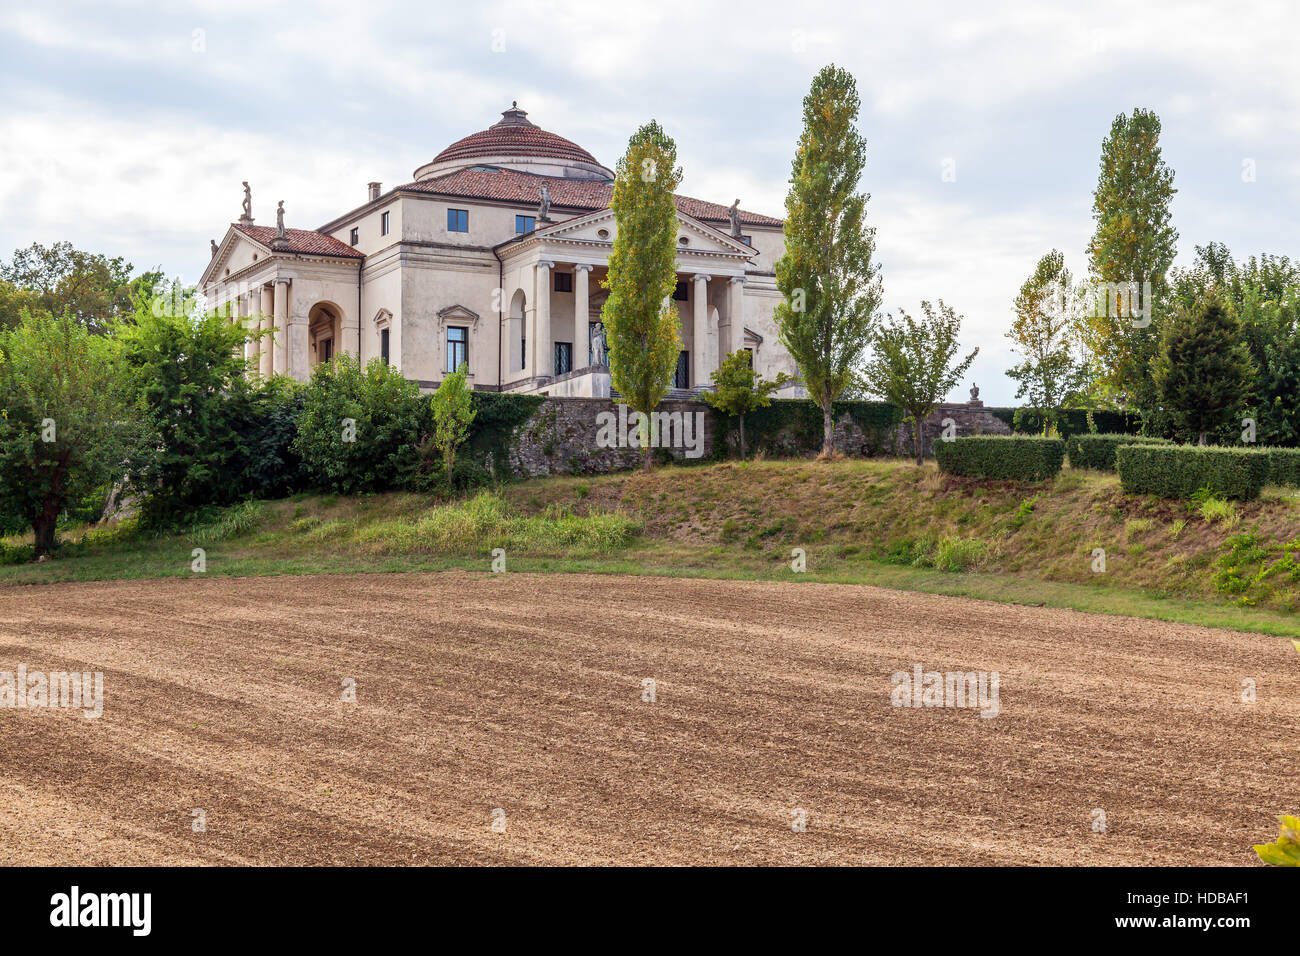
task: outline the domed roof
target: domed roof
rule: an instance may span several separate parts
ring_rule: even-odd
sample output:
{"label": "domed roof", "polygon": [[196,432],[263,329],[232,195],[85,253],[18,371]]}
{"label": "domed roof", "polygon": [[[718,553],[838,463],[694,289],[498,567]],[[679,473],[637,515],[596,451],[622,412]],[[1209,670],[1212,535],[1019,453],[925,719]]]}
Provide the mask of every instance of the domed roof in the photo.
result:
{"label": "domed roof", "polygon": [[568,139],[543,129],[527,119],[527,113],[516,104],[502,113],[502,119],[488,128],[460,139],[442,151],[428,164],[417,171],[417,178],[425,178],[435,170],[440,173],[453,167],[472,165],[475,160],[488,161],[514,158],[557,166],[576,165],[575,174],[589,176],[608,171],[587,151]]}

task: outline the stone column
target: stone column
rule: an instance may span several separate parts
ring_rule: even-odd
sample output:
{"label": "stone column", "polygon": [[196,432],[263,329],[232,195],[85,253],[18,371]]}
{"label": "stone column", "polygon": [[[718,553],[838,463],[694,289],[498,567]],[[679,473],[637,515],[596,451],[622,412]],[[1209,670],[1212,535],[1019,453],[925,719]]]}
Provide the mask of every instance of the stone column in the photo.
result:
{"label": "stone column", "polygon": [[[247,331],[255,331],[255,328],[249,318],[256,314],[256,305],[253,292],[249,292],[239,298],[239,307],[238,311],[240,324]],[[255,374],[257,369],[258,354],[255,340],[250,339],[245,341],[243,348],[243,354],[246,364],[246,375]]]}
{"label": "stone column", "polygon": [[734,277],[730,279],[728,309],[729,315],[731,339],[727,349],[728,353],[744,349],[743,287],[744,283],[744,277]]}
{"label": "stone column", "polygon": [[307,308],[305,303],[295,301],[290,286],[289,305],[287,363],[289,376],[298,381],[306,381],[310,378],[311,368],[309,322],[308,316],[299,310]]}
{"label": "stone column", "polygon": [[712,277],[706,274],[696,274],[694,277],[693,300],[692,349],[692,361],[691,386],[700,387],[710,384],[709,373],[714,370],[708,367],[708,326],[707,321],[708,299],[708,284]]}
{"label": "stone column", "polygon": [[574,271],[575,307],[574,323],[573,370],[577,371],[590,365],[589,308],[589,275],[594,267],[590,265],[576,265]]}
{"label": "stone column", "polygon": [[288,374],[288,294],[290,279],[276,278],[274,282],[274,302],[273,309],[274,325],[274,373],[279,374]]}
{"label": "stone column", "polygon": [[535,326],[533,340],[534,369],[533,374],[539,376],[555,376],[555,366],[550,323],[551,273],[554,263],[549,261],[540,261],[535,265],[534,279],[535,301]]}
{"label": "stone column", "polygon": [[[273,373],[273,342],[271,336],[264,335],[258,339],[257,348],[260,375],[264,378],[269,378]],[[263,285],[260,290],[260,299],[261,329],[265,332],[273,329],[273,316],[274,310],[273,293],[270,286]]]}

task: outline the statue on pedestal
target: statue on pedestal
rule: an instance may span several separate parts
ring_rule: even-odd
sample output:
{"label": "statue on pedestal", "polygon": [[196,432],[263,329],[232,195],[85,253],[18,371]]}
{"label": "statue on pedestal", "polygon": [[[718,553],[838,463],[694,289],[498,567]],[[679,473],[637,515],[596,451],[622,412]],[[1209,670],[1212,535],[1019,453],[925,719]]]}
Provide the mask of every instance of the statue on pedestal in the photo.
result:
{"label": "statue on pedestal", "polygon": [[739,215],[739,201],[738,197],[728,210],[728,215],[730,222],[730,233],[733,238],[740,238],[742,237]]}
{"label": "statue on pedestal", "polygon": [[544,182],[541,186],[539,192],[540,201],[538,209],[537,218],[538,222],[552,222],[549,216],[549,212],[551,205],[551,194],[550,196],[548,185]]}
{"label": "statue on pedestal", "polygon": [[254,222],[251,212],[251,187],[247,181],[243,181],[244,195],[242,203],[242,212],[240,218],[240,222],[246,224],[250,224]]}
{"label": "statue on pedestal", "polygon": [[211,257],[215,258],[218,252],[218,244],[214,239],[210,239],[210,243]]}
{"label": "statue on pedestal", "polygon": [[979,399],[979,389],[977,385],[973,384],[970,390],[970,404],[982,404]]}
{"label": "statue on pedestal", "polygon": [[603,323],[598,321],[591,326],[591,343],[592,365],[596,367],[607,367],[607,341]]}

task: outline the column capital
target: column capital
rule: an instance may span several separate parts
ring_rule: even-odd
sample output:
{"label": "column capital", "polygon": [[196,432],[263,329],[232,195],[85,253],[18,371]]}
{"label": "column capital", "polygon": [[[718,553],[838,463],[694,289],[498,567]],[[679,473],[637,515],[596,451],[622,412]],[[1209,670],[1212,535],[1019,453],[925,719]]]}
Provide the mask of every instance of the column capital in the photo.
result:
{"label": "column capital", "polygon": [[699,273],[701,274],[694,274],[693,278],[696,282],[705,281],[705,282],[713,280],[713,275]]}
{"label": "column capital", "polygon": [[589,264],[577,264],[573,267],[575,272],[589,272],[593,271],[595,267]]}
{"label": "column capital", "polygon": [[745,282],[745,277],[741,276],[732,276],[729,281],[733,285],[743,285]]}
{"label": "column capital", "polygon": [[281,284],[286,285],[291,285],[293,280],[289,277],[281,277],[277,276],[272,281],[272,283],[277,285]]}
{"label": "column capital", "polygon": [[555,265],[554,261],[540,260],[534,265],[540,269],[553,269]]}

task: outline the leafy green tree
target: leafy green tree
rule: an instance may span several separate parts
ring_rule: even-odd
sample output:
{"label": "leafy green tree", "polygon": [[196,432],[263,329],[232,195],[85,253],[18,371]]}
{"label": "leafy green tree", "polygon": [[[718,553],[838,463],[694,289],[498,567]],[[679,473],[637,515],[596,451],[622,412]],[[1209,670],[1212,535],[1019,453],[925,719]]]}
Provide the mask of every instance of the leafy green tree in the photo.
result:
{"label": "leafy green tree", "polygon": [[37,558],[55,549],[57,521],[69,505],[123,477],[125,461],[142,436],[122,391],[121,379],[108,341],[93,335],[70,314],[55,317],[39,311],[25,314],[14,328],[0,329],[0,519],[25,522],[33,531]]}
{"label": "leafy green tree", "polygon": [[445,478],[449,491],[452,486],[455,451],[467,438],[476,414],[472,398],[472,391],[467,382],[467,366],[462,362],[455,372],[445,375],[431,399],[431,408],[433,419],[433,440],[435,447],[442,452]]}
{"label": "leafy green tree", "polygon": [[1177,430],[1196,436],[1200,445],[1206,445],[1208,434],[1231,423],[1234,415],[1240,412],[1249,398],[1254,369],[1236,317],[1220,300],[1211,298],[1197,308],[1185,311],[1165,322],[1160,349],[1153,367],[1153,377],[1159,399]]}
{"label": "leafy green tree", "polygon": [[104,334],[116,319],[129,316],[135,311],[134,300],[142,294],[147,295],[163,278],[161,272],[148,272],[132,278],[132,265],[120,257],[112,258],[75,249],[69,242],[63,241],[50,246],[34,243],[26,249],[16,250],[10,263],[0,262],[0,279],[26,294],[24,301],[14,304],[4,295],[0,295],[0,326],[15,322],[19,307],[38,308],[57,315],[67,312],[93,332]]}
{"label": "leafy green tree", "polygon": [[223,506],[239,499],[243,490],[235,479],[248,454],[249,435],[240,428],[241,410],[250,400],[243,346],[251,334],[242,324],[216,314],[191,314],[184,296],[179,299],[180,312],[155,307],[141,295],[131,321],[120,322],[113,337],[122,360],[124,382],[139,411],[154,433],[152,441],[135,455],[131,464],[134,485],[144,498],[141,512],[146,524],[168,527],[207,507]]}
{"label": "leafy green tree", "polygon": [[346,494],[380,491],[400,486],[420,464],[420,445],[431,429],[429,402],[420,395],[418,385],[379,358],[372,359],[363,369],[352,354],[339,354],[329,362],[317,365],[305,390],[293,452],[301,458],[306,479],[315,487]]}
{"label": "leafy green tree", "polygon": [[[608,276],[603,284],[610,292],[601,314],[607,338],[611,383],[631,409],[642,413],[644,423],[668,392],[680,349],[678,313],[671,297],[676,284],[677,224],[674,193],[681,180],[675,143],[654,120],[635,131],[617,167],[611,204],[618,226],[609,260]],[[650,437],[642,426],[643,470],[651,469]]]}
{"label": "leafy green tree", "polygon": [[710,374],[714,389],[703,392],[701,397],[709,404],[725,414],[738,417],[741,460],[746,458],[744,419],[746,413],[770,405],[772,394],[790,380],[790,376],[781,372],[775,380],[765,380],[754,370],[749,352],[737,351],[731,353],[721,361],[718,369]]}
{"label": "leafy green tree", "polygon": [[866,161],[866,141],[855,128],[860,102],[854,79],[848,71],[830,64],[818,73],[803,103],[803,129],[792,166],[791,187],[786,197],[785,253],[775,266],[776,284],[784,296],[774,312],[780,340],[792,355],[811,398],[823,412],[823,456],[833,453],[833,403],[851,386],[870,341],[873,320],[883,294],[877,266],[872,262],[876,231],[864,222],[869,195],[857,191]]}
{"label": "leafy green tree", "polygon": [[[1237,264],[1224,244],[1212,242],[1196,248],[1196,257],[1190,268],[1173,270],[1171,281],[1173,303],[1184,312],[1198,309],[1206,297],[1218,297],[1239,320],[1242,336],[1248,348],[1255,368],[1251,404],[1241,411],[1255,420],[1255,439],[1261,445],[1294,445],[1300,441],[1300,408],[1293,397],[1300,393],[1300,269],[1287,256],[1261,255]],[[1224,425],[1209,438],[1220,443],[1234,443],[1240,438],[1239,421]]]}
{"label": "leafy green tree", "polygon": [[1093,215],[1096,226],[1087,250],[1092,281],[1113,287],[1134,286],[1139,290],[1150,282],[1151,300],[1136,303],[1143,316],[1136,322],[1130,315],[1127,301],[1119,311],[1110,307],[1099,297],[1084,326],[1086,342],[1095,355],[1105,388],[1122,404],[1133,405],[1146,414],[1155,408],[1156,399],[1151,383],[1150,369],[1158,348],[1162,306],[1167,290],[1167,275],[1176,254],[1177,231],[1172,227],[1171,201],[1177,190],[1173,187],[1174,173],[1163,160],[1159,140],[1161,125],[1156,113],[1138,108],[1129,115],[1121,113],[1114,119],[1109,136],[1102,143],[1099,180],[1094,192]]}
{"label": "leafy green tree", "polygon": [[25,313],[45,312],[36,293],[19,287],[0,277],[0,329],[16,326]]}
{"label": "leafy green tree", "polygon": [[959,336],[962,317],[940,300],[936,310],[926,300],[921,303],[923,318],[918,320],[901,310],[898,319],[891,318],[877,333],[873,341],[873,354],[864,371],[866,385],[874,392],[901,409],[912,426],[917,466],[924,461],[924,424],[937,405],[962,378],[979,352],[978,347],[959,362],[954,363],[959,346]]}
{"label": "leafy green tree", "polygon": [[1049,434],[1054,424],[1058,425],[1062,407],[1078,397],[1087,380],[1087,366],[1078,355],[1077,342],[1080,300],[1061,252],[1054,250],[1040,259],[1033,273],[1022,286],[1014,304],[1015,317],[1008,336],[1023,359],[1008,370],[1008,376],[1018,383],[1017,400],[1027,396],[1030,409],[1037,412],[1043,422],[1044,434]]}

